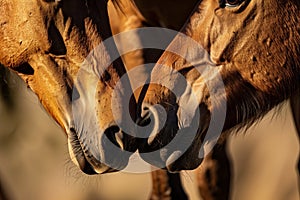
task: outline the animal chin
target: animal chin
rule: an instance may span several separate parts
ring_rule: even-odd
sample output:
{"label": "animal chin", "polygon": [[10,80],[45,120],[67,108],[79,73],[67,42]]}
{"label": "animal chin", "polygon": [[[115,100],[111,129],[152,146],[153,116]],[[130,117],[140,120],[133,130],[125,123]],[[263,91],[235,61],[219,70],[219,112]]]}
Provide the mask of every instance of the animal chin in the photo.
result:
{"label": "animal chin", "polygon": [[183,153],[180,151],[176,151],[172,153],[169,157],[166,162],[166,169],[170,172],[175,173],[173,172],[178,172],[184,170],[193,170],[195,169],[202,163],[203,159],[198,157],[198,153],[195,153],[191,151],[187,150],[187,151]]}
{"label": "animal chin", "polygon": [[[196,133],[192,133],[194,132],[195,123],[189,127],[177,129],[179,127],[166,123],[170,125],[167,126],[157,134],[155,138],[150,141],[152,141],[149,145],[149,141],[145,140],[144,145],[140,147],[139,152],[142,159],[152,165],[156,167],[166,169],[170,172],[177,172],[183,170],[191,170],[197,168],[202,162],[203,158],[199,157],[200,148],[202,143],[200,138],[205,136],[205,131],[201,134],[197,132],[197,126],[196,129]],[[162,143],[163,140],[166,143]],[[168,136],[168,138],[165,137]]]}
{"label": "animal chin", "polygon": [[92,154],[88,151],[83,142],[81,142],[76,133],[74,130],[71,130],[68,139],[68,145],[70,157],[73,162],[85,173],[89,175],[106,173],[113,172],[118,171],[114,169],[113,169],[97,160]]}

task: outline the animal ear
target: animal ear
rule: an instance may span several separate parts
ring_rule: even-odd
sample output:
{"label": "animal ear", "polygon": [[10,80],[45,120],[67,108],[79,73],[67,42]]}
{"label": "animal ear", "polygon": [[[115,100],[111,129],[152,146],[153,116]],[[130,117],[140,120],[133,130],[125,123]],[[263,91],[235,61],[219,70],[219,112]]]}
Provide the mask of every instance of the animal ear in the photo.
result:
{"label": "animal ear", "polygon": [[293,97],[292,95],[290,102],[293,115],[294,121],[296,128],[297,131],[299,136],[300,136],[300,91],[299,89]]}

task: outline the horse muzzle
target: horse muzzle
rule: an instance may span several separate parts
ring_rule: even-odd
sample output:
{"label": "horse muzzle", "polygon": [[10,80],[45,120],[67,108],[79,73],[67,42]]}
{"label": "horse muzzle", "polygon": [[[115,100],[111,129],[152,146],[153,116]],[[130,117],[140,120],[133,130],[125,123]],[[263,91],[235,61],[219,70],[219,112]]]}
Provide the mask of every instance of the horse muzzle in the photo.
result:
{"label": "horse muzzle", "polygon": [[133,138],[120,130],[117,126],[111,126],[105,130],[102,134],[95,133],[91,135],[84,131],[82,132],[84,133],[76,131],[74,128],[71,128],[68,134],[68,144],[70,156],[72,161],[85,173],[90,175],[95,174],[101,174],[114,172],[119,171],[123,169],[127,166],[129,158],[134,151],[136,150],[136,146]]}
{"label": "horse muzzle", "polygon": [[[166,169],[171,172],[177,172],[183,170],[189,170],[194,169],[200,165],[203,159],[204,158],[199,157],[200,148],[202,143],[201,133],[199,131],[199,115],[195,114],[187,116],[183,116],[184,110],[177,105],[172,105],[171,108],[164,105],[150,105],[144,104],[143,109],[147,111],[143,116],[148,116],[148,119],[143,121],[148,121],[149,131],[149,137],[144,137],[140,142],[138,150],[140,155],[143,160],[152,165],[159,168]],[[182,119],[189,117],[189,121],[187,124],[183,125]]]}

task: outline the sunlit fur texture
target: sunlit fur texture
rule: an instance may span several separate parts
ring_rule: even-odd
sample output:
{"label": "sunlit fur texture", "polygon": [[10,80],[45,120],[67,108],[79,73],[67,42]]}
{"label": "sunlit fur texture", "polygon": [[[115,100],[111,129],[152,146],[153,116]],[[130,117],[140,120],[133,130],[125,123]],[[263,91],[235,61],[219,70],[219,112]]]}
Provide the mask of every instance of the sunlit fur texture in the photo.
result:
{"label": "sunlit fur texture", "polygon": [[[212,98],[220,101],[225,99],[227,103],[227,110],[226,119],[223,131],[236,129],[253,123],[271,109],[292,96],[299,89],[300,79],[300,61],[299,57],[300,49],[300,2],[296,0],[283,1],[267,0],[254,0],[244,1],[237,7],[222,7],[217,0],[202,0],[195,11],[181,31],[199,43],[210,55],[208,59],[199,54],[198,59],[200,63],[205,59],[215,65],[222,77],[226,92],[221,95],[219,88],[215,87],[216,94],[210,94],[205,85],[205,81],[185,59],[166,51],[160,58],[158,63],[180,71],[192,85],[194,91],[201,96],[199,107],[201,114],[198,133],[192,145],[179,160],[172,165],[172,170],[192,169],[198,166],[201,162],[198,158],[199,149],[209,123],[212,112],[217,113],[222,109],[222,104],[213,106],[211,102]],[[157,85],[150,85],[143,102],[164,105],[167,111],[172,107],[176,108],[177,103],[171,91]],[[172,130],[177,131],[178,124],[167,123],[162,131],[157,134],[157,139],[150,145],[146,145],[141,151],[151,151],[167,144],[174,134]],[[188,55],[193,51],[187,44],[183,44],[174,39],[169,48],[178,47]],[[162,73],[156,73],[163,70],[157,66],[152,72],[152,80],[156,79]],[[177,116],[171,113],[169,121],[176,121]],[[170,82],[176,83],[176,79],[170,78]]]}
{"label": "sunlit fur texture", "polygon": [[[77,113],[72,111],[72,101],[84,96],[84,93],[72,96],[74,91],[74,83],[76,82],[77,74],[82,64],[92,50],[96,47],[104,40],[112,36],[107,11],[107,1],[103,0],[63,0],[59,1],[49,0],[0,0],[0,63],[16,72],[28,85],[36,94],[44,107],[48,112],[58,123],[64,130],[67,134],[71,148],[70,150],[78,154],[75,156],[81,168],[88,173],[96,173],[92,168],[97,168],[99,173],[104,172],[107,168],[105,165],[101,171],[102,164],[99,158],[99,154],[104,154],[102,146],[98,146],[98,142],[103,136],[106,129],[115,124],[115,120],[111,113],[112,92],[113,88],[120,77],[125,73],[125,69],[120,59],[116,60],[113,64],[109,66],[103,74],[98,74],[99,78],[98,84],[89,87],[97,87],[96,92],[93,97],[93,101],[97,102],[93,108],[88,107],[92,105],[83,104],[93,111],[90,116],[97,112],[98,120],[98,124],[94,124],[93,127],[89,127],[82,121],[75,121],[74,116],[83,115],[83,113]],[[102,52],[98,52],[102,62],[111,60],[106,50]],[[89,144],[85,143],[92,138],[87,138],[90,134],[97,139]],[[115,47],[112,42],[109,49],[115,51]],[[97,148],[96,155],[88,151]],[[81,147],[81,153],[78,153],[78,143]],[[88,169],[87,165],[94,165]],[[99,68],[106,66],[93,66]],[[117,112],[115,116],[121,116]],[[126,141],[126,135],[122,138]],[[123,110],[121,105],[119,110]],[[134,148],[134,144],[132,146],[128,148]]]}

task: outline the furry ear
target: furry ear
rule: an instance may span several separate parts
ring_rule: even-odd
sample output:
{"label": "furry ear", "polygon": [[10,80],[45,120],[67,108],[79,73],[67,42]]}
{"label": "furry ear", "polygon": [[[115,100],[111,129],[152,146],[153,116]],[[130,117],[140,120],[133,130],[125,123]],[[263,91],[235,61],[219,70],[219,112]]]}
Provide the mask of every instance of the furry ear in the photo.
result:
{"label": "furry ear", "polygon": [[300,136],[300,90],[297,90],[299,91],[295,93],[291,98],[290,102],[293,115],[294,121],[296,128],[297,131],[299,136]]}

